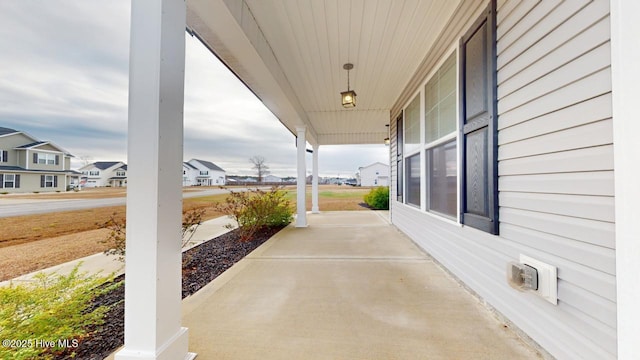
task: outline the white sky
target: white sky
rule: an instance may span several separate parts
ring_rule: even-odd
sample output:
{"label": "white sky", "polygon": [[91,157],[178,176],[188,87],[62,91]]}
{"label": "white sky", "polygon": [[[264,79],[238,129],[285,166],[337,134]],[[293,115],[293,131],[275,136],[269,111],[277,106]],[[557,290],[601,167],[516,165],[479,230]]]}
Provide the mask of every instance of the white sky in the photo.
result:
{"label": "white sky", "polygon": [[[53,1],[17,0],[0,2],[0,126],[22,130],[42,140],[52,141],[78,157],[72,165],[79,166],[82,158],[87,157],[94,161],[126,161],[130,0],[59,0]],[[296,157],[295,138],[246,87],[195,38],[186,34],[185,118],[184,159],[199,158],[214,162],[232,174],[253,174],[248,158],[258,154],[265,157],[272,173],[281,176],[295,176]],[[388,148],[381,144],[366,146],[321,146],[319,154],[321,176],[353,176],[359,167],[378,161],[388,163]],[[307,168],[311,169],[311,156],[308,154]]]}

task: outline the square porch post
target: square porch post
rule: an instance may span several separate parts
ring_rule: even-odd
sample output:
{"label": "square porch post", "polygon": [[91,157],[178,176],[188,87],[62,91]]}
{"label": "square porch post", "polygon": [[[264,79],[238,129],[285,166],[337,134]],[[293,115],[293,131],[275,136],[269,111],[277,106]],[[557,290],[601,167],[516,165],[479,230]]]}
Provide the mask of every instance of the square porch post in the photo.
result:
{"label": "square porch post", "polygon": [[306,127],[302,126],[296,128],[297,132],[297,206],[296,227],[307,227],[306,214]]}
{"label": "square porch post", "polygon": [[640,261],[640,241],[638,241],[638,218],[640,218],[640,190],[638,186],[638,159],[640,155],[638,144],[639,128],[637,98],[640,93],[640,48],[636,45],[640,32],[640,23],[637,18],[640,13],[640,3],[636,1],[611,0],[611,46],[612,97],[615,177],[615,218],[616,264],[617,324],[618,359],[637,359],[640,352],[640,343],[637,338],[640,333]]}
{"label": "square porch post", "polygon": [[319,213],[318,194],[318,157],[319,145],[314,145],[313,148],[312,176],[312,213]]}
{"label": "square porch post", "polygon": [[125,303],[125,346],[115,356],[115,360],[153,359],[162,360],[193,359],[196,355],[188,353],[188,330],[181,326],[181,235],[183,126],[186,7],[184,0],[137,0],[132,2],[131,21],[128,132],[128,170]]}

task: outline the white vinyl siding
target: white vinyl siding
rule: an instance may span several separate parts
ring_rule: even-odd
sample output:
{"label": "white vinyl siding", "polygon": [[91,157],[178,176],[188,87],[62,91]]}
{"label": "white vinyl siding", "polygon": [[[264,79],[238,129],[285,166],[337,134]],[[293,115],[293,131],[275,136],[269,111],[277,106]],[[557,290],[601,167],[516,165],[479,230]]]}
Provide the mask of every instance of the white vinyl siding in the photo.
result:
{"label": "white vinyl siding", "polygon": [[[393,108],[391,114],[391,219],[394,224],[487,302],[557,359],[615,359],[617,351],[613,147],[611,111],[610,26],[608,0],[558,1],[499,0],[497,14],[498,142],[500,235],[496,236],[465,226],[457,225],[397,201],[395,195],[397,181],[395,119],[427,76],[437,69],[437,63],[460,38],[478,17],[488,2],[463,2],[428,56]],[[554,306],[535,295],[513,291],[505,281],[505,263],[518,259],[521,253],[556,266],[558,270],[558,305]]]}
{"label": "white vinyl siding", "polygon": [[525,253],[535,253],[538,258],[558,267],[558,307],[552,313],[573,331],[561,332],[545,346],[560,358],[613,359],[616,355],[616,315],[613,146],[611,111],[610,54],[608,0],[562,2],[558,1],[531,2],[504,1],[518,3],[506,17],[498,13],[498,78],[500,229],[502,237]]}

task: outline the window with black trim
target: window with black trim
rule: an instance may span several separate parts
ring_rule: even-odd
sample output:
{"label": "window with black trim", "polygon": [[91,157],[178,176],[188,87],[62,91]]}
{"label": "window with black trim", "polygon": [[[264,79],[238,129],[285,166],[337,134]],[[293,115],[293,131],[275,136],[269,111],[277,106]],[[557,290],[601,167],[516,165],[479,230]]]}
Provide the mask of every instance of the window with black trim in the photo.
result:
{"label": "window with black trim", "polygon": [[34,163],[43,164],[54,165],[58,165],[59,163],[59,155],[57,155],[49,153],[34,153]]}
{"label": "window with black trim", "polygon": [[396,172],[397,176],[396,183],[396,189],[397,201],[403,202],[404,185],[403,152],[404,143],[403,136],[403,114],[402,112],[396,120],[396,140],[397,138],[396,151],[397,154],[396,159]]}
{"label": "window with black trim", "polygon": [[57,176],[51,175],[41,175],[41,188],[53,188],[58,186],[57,182],[58,178]]}
{"label": "window with black trim", "polygon": [[20,188],[20,175],[18,174],[0,174],[0,188]]}
{"label": "window with black trim", "polygon": [[461,91],[460,102],[460,110],[461,178],[461,200],[460,219],[463,224],[494,234],[499,233],[498,218],[497,155],[497,116],[496,41],[495,0],[492,0],[488,8],[463,37],[460,43],[460,87]]}

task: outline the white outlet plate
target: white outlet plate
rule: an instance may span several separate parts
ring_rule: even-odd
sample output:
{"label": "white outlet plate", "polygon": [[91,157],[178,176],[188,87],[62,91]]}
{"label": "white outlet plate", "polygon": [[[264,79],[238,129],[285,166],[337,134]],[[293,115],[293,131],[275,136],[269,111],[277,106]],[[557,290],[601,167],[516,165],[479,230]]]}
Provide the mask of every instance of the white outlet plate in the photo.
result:
{"label": "white outlet plate", "polygon": [[556,267],[542,262],[521,254],[519,262],[528,265],[537,269],[538,273],[538,290],[531,290],[529,291],[535,293],[554,305],[557,305],[557,269]]}

